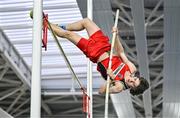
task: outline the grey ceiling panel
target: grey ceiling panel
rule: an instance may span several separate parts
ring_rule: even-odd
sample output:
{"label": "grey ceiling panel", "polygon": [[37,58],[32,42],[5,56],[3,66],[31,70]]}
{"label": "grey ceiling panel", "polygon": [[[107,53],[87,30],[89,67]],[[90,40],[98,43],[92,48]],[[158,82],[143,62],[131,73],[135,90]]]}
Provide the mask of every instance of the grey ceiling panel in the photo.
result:
{"label": "grey ceiling panel", "polygon": [[163,109],[163,117],[166,118],[173,117],[171,118],[176,118],[180,117],[180,77],[180,72],[179,74],[180,68],[180,60],[179,62],[180,54],[180,22],[179,24],[180,18],[179,12],[180,10],[180,1],[178,0],[168,1],[170,0],[164,0],[164,40],[165,38],[164,45],[165,45],[164,48],[164,79],[163,94],[164,98]]}

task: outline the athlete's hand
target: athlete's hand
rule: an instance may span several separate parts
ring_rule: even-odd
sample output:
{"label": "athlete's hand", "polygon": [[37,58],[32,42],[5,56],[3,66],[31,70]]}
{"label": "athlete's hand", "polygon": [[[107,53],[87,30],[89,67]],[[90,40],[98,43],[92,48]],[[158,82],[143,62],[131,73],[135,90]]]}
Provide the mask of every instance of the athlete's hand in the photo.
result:
{"label": "athlete's hand", "polygon": [[114,76],[112,69],[107,69],[107,75],[111,77],[113,80],[115,78],[115,74]]}
{"label": "athlete's hand", "polygon": [[105,94],[106,90],[106,84],[104,84],[100,86],[98,93],[102,95]]}
{"label": "athlete's hand", "polygon": [[112,27],[112,33],[116,32],[118,35],[118,28],[114,27]]}

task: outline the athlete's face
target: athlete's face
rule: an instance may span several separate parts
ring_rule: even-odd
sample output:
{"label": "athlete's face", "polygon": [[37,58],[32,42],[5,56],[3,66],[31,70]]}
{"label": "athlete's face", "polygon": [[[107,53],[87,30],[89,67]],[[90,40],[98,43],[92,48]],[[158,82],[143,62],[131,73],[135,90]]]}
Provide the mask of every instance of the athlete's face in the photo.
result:
{"label": "athlete's face", "polygon": [[139,78],[132,76],[128,77],[126,80],[126,84],[131,88],[137,87],[140,83],[140,82]]}

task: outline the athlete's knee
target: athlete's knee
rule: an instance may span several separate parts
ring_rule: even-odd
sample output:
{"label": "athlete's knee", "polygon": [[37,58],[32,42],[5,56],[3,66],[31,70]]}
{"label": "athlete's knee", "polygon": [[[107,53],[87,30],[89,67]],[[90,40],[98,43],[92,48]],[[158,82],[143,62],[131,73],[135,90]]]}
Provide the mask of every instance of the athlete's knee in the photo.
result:
{"label": "athlete's knee", "polygon": [[88,18],[84,18],[84,21],[87,22],[92,22],[92,20]]}
{"label": "athlete's knee", "polygon": [[92,22],[92,20],[88,18],[84,18],[84,25],[87,26],[91,24]]}

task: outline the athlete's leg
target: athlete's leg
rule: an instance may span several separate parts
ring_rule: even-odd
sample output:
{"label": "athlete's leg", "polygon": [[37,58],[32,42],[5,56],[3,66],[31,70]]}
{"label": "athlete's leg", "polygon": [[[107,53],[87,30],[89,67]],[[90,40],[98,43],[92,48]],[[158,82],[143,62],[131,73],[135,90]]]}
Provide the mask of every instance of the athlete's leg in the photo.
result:
{"label": "athlete's leg", "polygon": [[66,30],[63,29],[58,26],[59,25],[51,24],[51,25],[56,34],[60,37],[66,38],[68,39],[75,44],[77,44],[82,37],[79,35],[71,31],[80,31],[84,29],[86,29],[89,36],[90,36],[100,29],[93,21],[88,18],[84,18],[86,19],[83,19],[79,21],[72,23],[68,24],[65,26]]}
{"label": "athlete's leg", "polygon": [[90,36],[97,31],[101,29],[93,22],[93,21],[88,18],[84,18],[86,19],[83,19],[79,21],[72,23],[66,25],[66,30],[73,31],[80,31],[84,29],[86,29],[89,36]]}
{"label": "athlete's leg", "polygon": [[72,42],[76,45],[82,37],[79,35],[71,31],[80,31],[84,29],[86,29],[89,36],[90,36],[100,29],[94,22],[87,18],[86,18],[84,19],[83,19],[79,21],[72,23],[68,24],[64,27],[66,27],[66,30],[65,30],[61,28],[57,25],[53,24],[51,24],[51,26],[57,35],[60,37],[66,38]]}
{"label": "athlete's leg", "polygon": [[79,35],[71,31],[65,30],[61,28],[55,24],[52,24],[51,22],[51,26],[53,30],[56,34],[57,36],[68,39],[70,41],[76,45],[77,45],[77,44],[80,40],[82,37]]}

